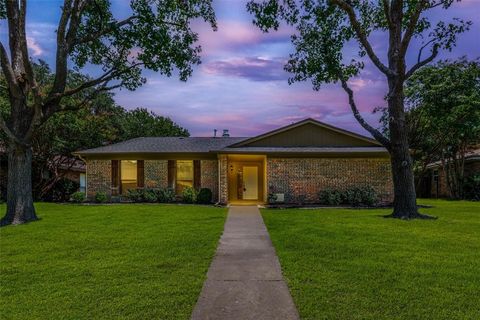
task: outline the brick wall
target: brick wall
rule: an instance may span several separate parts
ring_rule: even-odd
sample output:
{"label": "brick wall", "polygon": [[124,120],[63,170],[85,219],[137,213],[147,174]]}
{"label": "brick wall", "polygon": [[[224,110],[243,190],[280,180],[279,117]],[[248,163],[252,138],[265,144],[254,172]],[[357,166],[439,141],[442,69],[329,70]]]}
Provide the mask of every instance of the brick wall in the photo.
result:
{"label": "brick wall", "polygon": [[391,174],[390,160],[381,158],[378,159],[369,158],[267,158],[267,178],[269,190],[278,193],[285,193],[285,202],[301,202],[305,196],[305,202],[318,202],[318,192],[326,188],[344,189],[355,186],[370,186],[374,188],[379,195],[382,202],[391,202],[393,199],[393,186]]}
{"label": "brick wall", "polygon": [[87,176],[87,197],[92,200],[97,192],[105,192],[110,199],[111,193],[111,160],[87,160],[86,163],[87,168],[86,172]]}
{"label": "brick wall", "polygon": [[218,160],[202,160],[200,165],[201,169],[201,180],[200,184],[202,188],[209,188],[212,192],[213,196],[212,197],[212,201],[217,202],[218,200]]}
{"label": "brick wall", "polygon": [[[96,193],[100,191],[105,192],[109,198],[111,195],[111,160],[87,160],[87,195],[89,199],[93,199]],[[164,188],[168,186],[168,160],[144,160],[145,188]],[[213,201],[218,201],[218,173],[217,160],[201,160],[201,187],[203,187],[211,189],[213,194]]]}
{"label": "brick wall", "polygon": [[218,163],[219,169],[219,202],[225,205],[228,201],[228,163],[227,156],[225,155],[219,155]]}
{"label": "brick wall", "polygon": [[148,188],[166,188],[168,185],[168,160],[145,160],[144,163],[145,187]]}

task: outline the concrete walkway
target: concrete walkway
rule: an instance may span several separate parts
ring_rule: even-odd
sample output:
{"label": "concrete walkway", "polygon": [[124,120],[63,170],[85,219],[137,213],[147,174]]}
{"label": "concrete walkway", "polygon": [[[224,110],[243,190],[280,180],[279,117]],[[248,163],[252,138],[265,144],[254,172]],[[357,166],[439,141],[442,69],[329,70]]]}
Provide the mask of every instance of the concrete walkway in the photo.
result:
{"label": "concrete walkway", "polygon": [[283,279],[279,262],[260,213],[256,206],[232,206],[229,210],[227,219],[216,255],[208,271],[207,278],[192,316],[193,320],[208,319],[226,319],[230,320],[241,319],[299,319],[298,313],[292,299],[287,286]]}

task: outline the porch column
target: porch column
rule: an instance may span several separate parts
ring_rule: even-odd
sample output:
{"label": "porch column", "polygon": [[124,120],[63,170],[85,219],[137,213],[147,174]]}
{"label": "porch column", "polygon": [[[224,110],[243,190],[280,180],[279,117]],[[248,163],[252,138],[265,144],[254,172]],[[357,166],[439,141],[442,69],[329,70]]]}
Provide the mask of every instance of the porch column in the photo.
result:
{"label": "porch column", "polygon": [[218,187],[219,197],[219,203],[224,204],[228,203],[228,160],[227,155],[220,154],[219,156],[218,154],[218,171],[219,169],[218,175],[219,183]]}

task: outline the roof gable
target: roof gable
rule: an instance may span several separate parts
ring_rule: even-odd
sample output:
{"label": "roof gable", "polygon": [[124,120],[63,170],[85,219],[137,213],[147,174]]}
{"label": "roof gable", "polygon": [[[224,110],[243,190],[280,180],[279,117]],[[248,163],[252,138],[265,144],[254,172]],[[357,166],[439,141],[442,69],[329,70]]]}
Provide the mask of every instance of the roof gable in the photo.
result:
{"label": "roof gable", "polygon": [[349,131],[334,127],[324,123],[309,118],[299,122],[295,123],[237,143],[229,147],[366,147],[381,146],[376,140]]}

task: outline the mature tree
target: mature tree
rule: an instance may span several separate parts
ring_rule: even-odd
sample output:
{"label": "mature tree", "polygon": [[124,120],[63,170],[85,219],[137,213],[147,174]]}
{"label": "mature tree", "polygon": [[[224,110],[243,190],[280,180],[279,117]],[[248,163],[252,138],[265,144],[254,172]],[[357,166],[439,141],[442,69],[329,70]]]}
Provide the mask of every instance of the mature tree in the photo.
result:
{"label": "mature tree", "polygon": [[[60,106],[61,111],[54,114],[37,129],[32,140],[32,160],[33,198],[39,200],[53,200],[52,194],[68,199],[68,195],[54,190],[68,184],[65,180],[66,168],[70,168],[76,164],[78,159],[72,156],[72,152],[89,148],[93,148],[142,136],[188,136],[189,132],[168,118],[160,116],[143,108],[137,108],[133,110],[127,110],[115,104],[112,93],[103,91],[95,94],[89,99],[79,99],[77,95],[61,101],[74,108],[72,109],[64,106]],[[52,82],[54,76],[49,67],[44,61],[40,61],[32,65],[41,83]],[[0,112],[6,120],[10,118],[10,110],[7,91],[0,95]],[[67,80],[67,86],[77,86],[89,78],[76,71],[71,71]],[[84,92],[89,94],[96,91],[94,87]],[[5,78],[0,74],[0,83],[5,84]],[[77,191],[73,187],[71,191]]]}
{"label": "mature tree", "polygon": [[[297,30],[291,37],[295,50],[284,68],[295,75],[288,82],[303,81],[311,78],[315,90],[319,90],[323,83],[339,82],[347,95],[352,112],[358,122],[378,141],[390,152],[394,187],[394,209],[391,217],[406,219],[427,217],[418,213],[412,164],[409,150],[407,125],[405,119],[404,84],[418,69],[434,60],[441,48],[449,50],[455,45],[456,35],[468,29],[470,23],[458,20],[452,23],[439,22],[434,25],[427,18],[427,12],[436,7],[447,9],[453,4],[454,0],[321,0],[265,0],[259,3],[252,1],[247,4],[248,10],[255,15],[254,24],[264,31],[277,30],[282,20]],[[385,77],[388,88],[386,99],[388,107],[390,138],[366,122],[358,110],[353,91],[347,81],[360,73],[364,66],[365,55]],[[408,69],[406,63],[406,56],[413,38],[423,39],[417,62]],[[369,36],[373,33],[386,36],[388,47],[385,63],[380,57],[381,51],[374,48]],[[359,46],[358,58],[352,58],[352,52],[347,51],[353,39]],[[430,53],[424,58],[421,52],[430,48]]]}
{"label": "mature tree", "polygon": [[[86,89],[95,88],[94,91],[108,91],[112,89],[122,87],[133,90],[145,82],[141,69],[146,68],[170,76],[176,68],[181,80],[186,80],[192,72],[192,66],[199,63],[200,47],[195,45],[198,35],[192,29],[190,24],[192,20],[203,19],[216,29],[215,15],[210,0],[134,0],[130,2],[131,11],[129,16],[123,19],[115,18],[108,0],[65,0],[60,10],[60,16],[56,34],[56,52],[53,85],[46,85],[40,82],[28,53],[26,27],[27,0],[6,0],[0,2],[0,19],[7,19],[9,54],[4,43],[0,43],[0,62],[7,84],[8,96],[10,104],[10,118],[6,120],[0,117],[0,126],[8,138],[8,173],[7,212],[0,224],[17,224],[37,219],[33,203],[31,171],[32,153],[31,146],[34,135],[40,126],[54,114],[65,108],[75,108],[61,102],[71,97],[83,95],[87,101],[90,97],[84,93]],[[87,65],[96,65],[102,71],[100,76],[83,81],[79,86],[69,86],[67,82],[70,70],[68,63],[79,69]]]}
{"label": "mature tree", "polygon": [[441,161],[451,195],[455,198],[463,198],[464,174],[464,164],[466,153],[480,144],[480,60],[470,61],[463,58],[456,61],[442,61],[433,66],[427,66],[421,69],[407,81],[405,91],[410,144],[416,164],[416,170],[420,181],[425,172],[427,165],[434,161]]}
{"label": "mature tree", "polygon": [[121,140],[125,140],[140,137],[163,136],[189,136],[189,132],[177,124],[167,117],[160,116],[143,108],[136,108],[136,109],[125,111],[122,116],[122,131]]}

